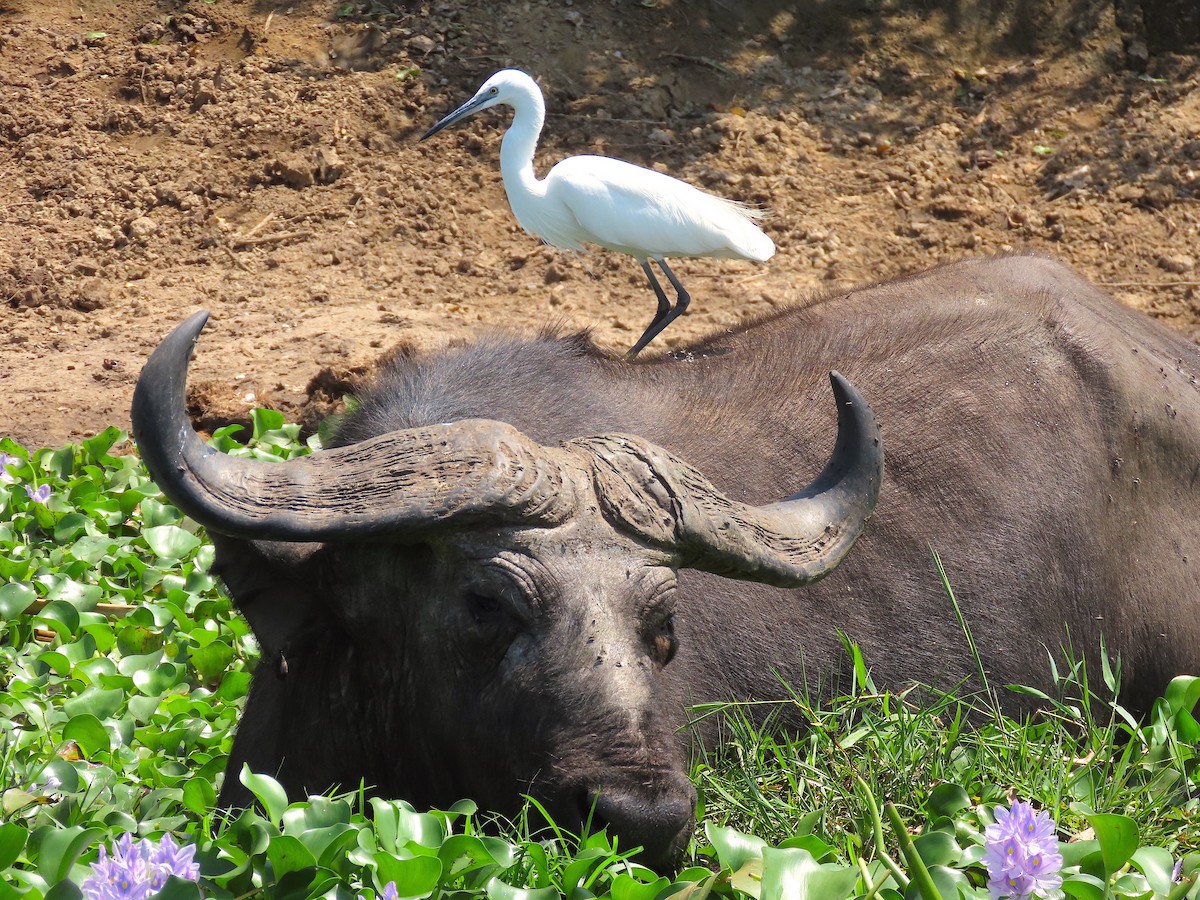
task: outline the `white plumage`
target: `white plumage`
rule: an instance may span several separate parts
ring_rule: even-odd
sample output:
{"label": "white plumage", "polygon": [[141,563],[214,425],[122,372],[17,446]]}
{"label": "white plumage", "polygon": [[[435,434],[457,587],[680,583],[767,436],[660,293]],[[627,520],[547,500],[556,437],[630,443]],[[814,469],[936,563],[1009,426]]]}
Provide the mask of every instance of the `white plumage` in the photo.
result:
{"label": "white plumage", "polygon": [[[632,358],[687,308],[690,297],[666,263],[666,258],[683,257],[739,258],[766,262],[775,252],[774,243],[754,223],[762,213],[738,203],[709,194],[670,176],[616,159],[591,155],[569,157],[556,164],[542,181],[533,171],[533,159],[545,116],[543,95],[531,76],[518,70],[508,69],[497,72],[483,84],[473,98],[435,124],[421,140],[479,111],[501,103],[514,108],[514,120],[502,140],[500,159],[505,190],[515,216],[524,230],[555,246],[581,251],[591,244],[635,257],[641,264],[659,300],[656,316],[627,356]],[[648,261],[656,261],[676,289],[677,301],[672,308]]]}

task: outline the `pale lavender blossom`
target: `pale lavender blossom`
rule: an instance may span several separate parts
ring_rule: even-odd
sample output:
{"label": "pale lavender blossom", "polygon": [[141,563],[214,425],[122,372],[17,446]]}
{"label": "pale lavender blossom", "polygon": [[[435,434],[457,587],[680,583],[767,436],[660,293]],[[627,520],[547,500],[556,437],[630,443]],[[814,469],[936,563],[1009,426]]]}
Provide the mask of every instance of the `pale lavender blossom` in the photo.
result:
{"label": "pale lavender blossom", "polygon": [[1172,883],[1180,883],[1182,880],[1182,872],[1183,860],[1182,856],[1175,864],[1172,871],[1171,879]]}
{"label": "pale lavender blossom", "polygon": [[1009,897],[1013,900],[1025,900],[1034,894],[1044,897],[1061,887],[1062,857],[1059,853],[1054,822],[1046,811],[1035,813],[1031,805],[1022,801],[1015,801],[1010,809],[995,807],[995,823],[985,828],[985,859],[989,874],[988,885],[993,898]]}
{"label": "pale lavender blossom", "polygon": [[[378,900],[398,900],[398,889],[395,882],[391,881],[386,884],[382,893],[378,895]],[[367,900],[364,894],[359,894],[357,900]]]}
{"label": "pale lavender blossom", "polygon": [[164,887],[168,878],[173,875],[182,879],[196,881],[199,877],[199,865],[193,861],[195,845],[179,846],[171,835],[165,834],[158,843],[147,839],[134,843],[131,833],[126,833],[116,843],[110,856],[104,846],[100,847],[97,861],[92,865],[92,875],[83,882],[82,889],[85,900],[150,900]]}
{"label": "pale lavender blossom", "polygon": [[10,484],[14,483],[18,480],[16,476],[9,472],[7,467],[11,465],[16,465],[20,463],[20,458],[0,451],[0,483],[5,484]]}
{"label": "pale lavender blossom", "polygon": [[50,484],[46,483],[35,489],[26,484],[24,487],[31,501],[41,504],[45,504],[48,500],[51,494]]}

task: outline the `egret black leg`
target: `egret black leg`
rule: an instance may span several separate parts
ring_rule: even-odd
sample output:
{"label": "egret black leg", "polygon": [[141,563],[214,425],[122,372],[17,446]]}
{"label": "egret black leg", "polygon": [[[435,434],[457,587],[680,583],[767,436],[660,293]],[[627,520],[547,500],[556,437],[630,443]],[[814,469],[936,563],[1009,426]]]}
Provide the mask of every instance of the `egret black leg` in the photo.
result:
{"label": "egret black leg", "polygon": [[648,260],[641,264],[658,299],[658,307],[654,318],[643,334],[635,344],[625,355],[625,359],[633,359],[659,334],[672,322],[687,309],[691,297],[664,261],[658,260],[659,264],[677,292],[677,301],[674,307],[671,306],[663,289],[654,274]]}

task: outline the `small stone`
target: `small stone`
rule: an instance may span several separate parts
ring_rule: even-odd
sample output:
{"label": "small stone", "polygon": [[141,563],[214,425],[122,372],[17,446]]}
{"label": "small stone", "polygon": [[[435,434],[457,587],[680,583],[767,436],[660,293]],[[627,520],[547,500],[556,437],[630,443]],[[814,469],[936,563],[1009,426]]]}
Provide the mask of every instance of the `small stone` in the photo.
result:
{"label": "small stone", "polygon": [[295,189],[302,189],[312,186],[315,182],[315,172],[312,162],[297,153],[285,153],[266,164],[265,169],[266,173],[272,180],[281,182]]}
{"label": "small stone", "polygon": [[1160,255],[1156,261],[1156,264],[1165,271],[1177,274],[1184,274],[1193,270],[1196,266],[1196,259],[1190,255],[1179,253],[1181,254]]}
{"label": "small stone", "polygon": [[548,285],[564,281],[568,279],[568,274],[554,263],[551,263],[547,268],[544,277],[544,283]]}
{"label": "small stone", "polygon": [[107,306],[110,297],[108,289],[101,279],[93,278],[82,283],[79,287],[76,295],[73,299],[72,304],[78,310],[88,312]]}
{"label": "small stone", "polygon": [[408,48],[415,52],[427,55],[435,50],[437,45],[433,39],[426,35],[415,35],[406,42]]}
{"label": "small stone", "polygon": [[323,184],[330,184],[337,180],[344,172],[344,166],[337,152],[332,148],[317,148],[313,153],[313,158],[316,180]]}
{"label": "small stone", "polygon": [[146,241],[156,233],[158,226],[151,218],[145,216],[141,216],[132,220],[126,227],[126,231],[130,238],[140,241]]}

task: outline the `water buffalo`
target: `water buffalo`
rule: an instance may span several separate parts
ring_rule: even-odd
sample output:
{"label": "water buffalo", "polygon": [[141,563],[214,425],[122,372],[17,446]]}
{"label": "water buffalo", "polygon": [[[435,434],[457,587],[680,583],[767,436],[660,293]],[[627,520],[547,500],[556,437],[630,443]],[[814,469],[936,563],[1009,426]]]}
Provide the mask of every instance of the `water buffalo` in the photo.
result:
{"label": "water buffalo", "polygon": [[[530,790],[568,827],[592,813],[655,864],[670,861],[689,838],[696,798],[686,776],[685,706],[705,700],[779,698],[780,681],[828,680],[842,665],[838,628],[862,646],[879,684],[955,683],[975,672],[967,646],[930,561],[931,544],[940,551],[993,682],[1045,683],[1046,654],[1065,643],[1094,654],[1102,637],[1123,662],[1127,703],[1141,710],[1175,673],[1200,670],[1200,519],[1195,510],[1200,458],[1200,352],[1188,341],[1119,304],[1057,262],[1027,255],[965,261],[901,279],[827,296],[657,358],[627,362],[595,348],[585,336],[491,337],[465,348],[393,361],[341,428],[336,448],[290,463],[260,463],[221,456],[197,439],[183,412],[187,358],[205,319],[196,315],[165,340],[146,366],[134,396],[133,425],[144,459],[168,496],[213,532],[219,570],[265,653],[233,749],[221,802],[247,801],[235,775],[243,763],[278,776],[291,794],[361,783],[428,805],[469,797],[507,811]],[[882,453],[872,408],[887,446],[887,474],[880,489]]]}

